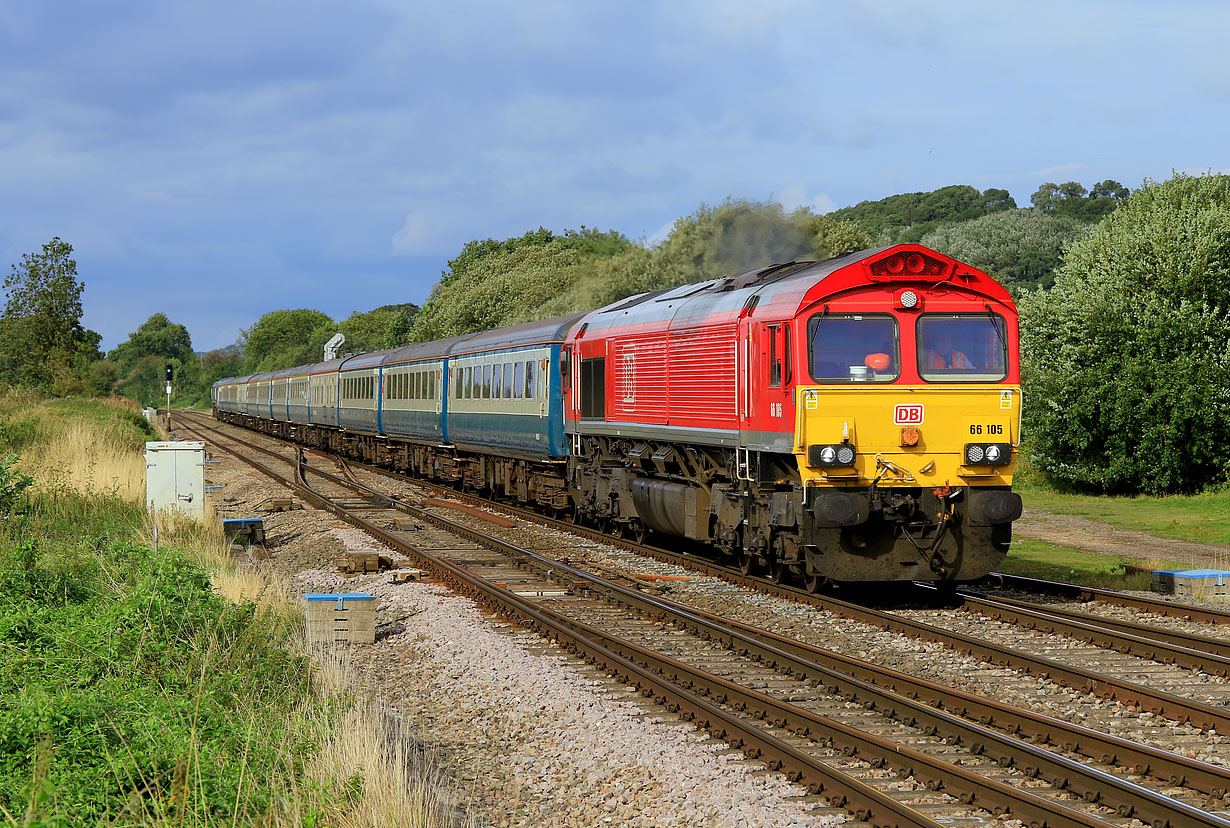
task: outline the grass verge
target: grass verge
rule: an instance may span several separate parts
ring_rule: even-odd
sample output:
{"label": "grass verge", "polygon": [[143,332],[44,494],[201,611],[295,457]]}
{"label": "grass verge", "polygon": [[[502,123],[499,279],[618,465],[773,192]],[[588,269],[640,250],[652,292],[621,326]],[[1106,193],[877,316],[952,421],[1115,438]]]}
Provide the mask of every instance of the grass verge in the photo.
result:
{"label": "grass verge", "polygon": [[1026,508],[1054,514],[1073,515],[1161,537],[1214,545],[1230,545],[1230,487],[1193,495],[1137,496],[1115,496],[1074,494],[1057,491],[1048,484],[1044,475],[1030,465],[1026,456],[1019,463],[1014,479],[1014,487],[1024,499]]}
{"label": "grass verge", "polygon": [[142,509],[144,465],[138,448],[150,434],[140,413],[112,402],[22,399],[0,398],[0,452],[22,451],[21,471],[35,481],[0,519],[0,784],[0,817],[11,826],[105,825],[430,826],[450,824],[450,794],[399,719],[356,691],[348,662],[332,653],[311,653],[304,646],[297,599],[283,583],[234,566],[216,526],[161,519],[157,551],[151,542],[152,523]]}
{"label": "grass verge", "polygon": [[1173,495],[1159,497],[1137,496],[1132,497],[1079,495],[1062,493],[1040,487],[1033,486],[1019,490],[1028,508],[1058,514],[1076,515],[1157,536],[1207,544],[1230,545],[1230,490],[1207,492],[1191,496]]}
{"label": "grass verge", "polygon": [[1130,558],[1115,555],[1097,554],[1074,548],[1058,546],[1033,540],[1019,539],[1013,541],[1011,550],[999,569],[1004,573],[1034,578],[1072,583],[1092,587],[1149,591],[1151,577],[1146,573],[1131,571],[1130,567],[1139,567],[1147,570],[1191,568],[1186,564],[1156,559]]}

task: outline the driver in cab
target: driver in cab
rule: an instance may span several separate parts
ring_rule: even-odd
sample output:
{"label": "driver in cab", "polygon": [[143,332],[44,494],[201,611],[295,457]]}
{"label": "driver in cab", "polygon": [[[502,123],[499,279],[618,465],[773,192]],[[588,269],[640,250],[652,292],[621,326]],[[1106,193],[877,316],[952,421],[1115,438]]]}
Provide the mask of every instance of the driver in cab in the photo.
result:
{"label": "driver in cab", "polygon": [[951,333],[941,329],[935,333],[931,347],[927,350],[925,360],[925,367],[930,370],[966,370],[976,368],[964,353],[954,347]]}

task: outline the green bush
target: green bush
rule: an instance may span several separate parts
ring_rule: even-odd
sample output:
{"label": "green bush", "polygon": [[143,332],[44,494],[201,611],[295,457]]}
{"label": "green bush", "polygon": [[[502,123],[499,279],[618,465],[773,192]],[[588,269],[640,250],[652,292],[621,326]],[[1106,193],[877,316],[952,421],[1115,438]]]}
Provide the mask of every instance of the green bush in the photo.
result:
{"label": "green bush", "polygon": [[0,807],[18,816],[32,807],[43,825],[144,824],[155,822],[250,824],[274,809],[277,792],[262,783],[295,756],[310,754],[321,734],[288,730],[289,709],[306,697],[312,673],[308,663],[287,646],[290,628],[286,621],[246,605],[232,605],[213,593],[208,576],[196,563],[165,547],[157,556],[144,546],[94,535],[83,551],[66,548],[55,526],[47,543],[11,542],[0,556],[0,590],[6,599],[0,611]]}
{"label": "green bush", "polygon": [[1026,426],[1032,448],[1032,460],[1054,483],[1081,490],[1118,493],[1192,492],[1230,480],[1230,238],[1230,175],[1177,176],[1161,184],[1149,182],[1068,250],[1052,291],[1028,294],[1021,303]]}
{"label": "green bush", "polygon": [[33,479],[27,475],[21,474],[11,467],[19,460],[16,454],[9,454],[0,460],[0,519],[11,515],[19,503],[24,491],[33,483]]}

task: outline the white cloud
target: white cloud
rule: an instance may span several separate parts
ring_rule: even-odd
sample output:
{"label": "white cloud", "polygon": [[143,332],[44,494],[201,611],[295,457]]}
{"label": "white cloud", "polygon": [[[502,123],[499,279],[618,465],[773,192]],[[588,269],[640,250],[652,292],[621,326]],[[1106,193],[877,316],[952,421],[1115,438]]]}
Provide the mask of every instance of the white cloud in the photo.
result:
{"label": "white cloud", "polygon": [[808,197],[806,188],[801,185],[795,185],[788,188],[778,195],[777,199],[788,212],[804,207],[817,214],[823,214],[831,211],[836,208],[836,204],[832,198],[823,192]]}
{"label": "white cloud", "polygon": [[409,213],[401,228],[392,236],[392,248],[395,253],[403,255],[426,255],[439,252],[442,247],[442,223],[437,212],[421,209],[415,209]]}
{"label": "white cloud", "polygon": [[647,245],[652,248],[658,246],[668,238],[673,230],[677,219],[670,219],[646,239]]}

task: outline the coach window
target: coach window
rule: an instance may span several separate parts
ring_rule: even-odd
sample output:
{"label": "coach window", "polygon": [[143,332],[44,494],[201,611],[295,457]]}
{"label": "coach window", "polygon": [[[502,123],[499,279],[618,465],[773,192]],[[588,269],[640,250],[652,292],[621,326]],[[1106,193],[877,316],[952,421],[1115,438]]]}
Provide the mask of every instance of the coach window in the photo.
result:
{"label": "coach window", "polygon": [[919,372],[923,380],[942,382],[999,382],[1007,377],[1007,347],[1006,324],[1003,317],[997,314],[927,314],[918,318],[916,331]]}
{"label": "coach window", "polygon": [[893,317],[884,315],[836,315],[825,312],[811,316],[808,322],[808,351],[810,372],[815,381],[827,384],[859,382],[892,382],[900,376],[899,341],[897,322]]}
{"label": "coach window", "polygon": [[513,384],[513,363],[504,363],[503,368],[504,390],[504,398],[508,399],[512,398]]}
{"label": "coach window", "polygon": [[433,369],[428,373],[429,381],[429,394],[428,398],[431,400],[435,400],[437,395],[437,379],[438,381],[437,371]]}
{"label": "coach window", "polygon": [[499,399],[503,397],[503,380],[504,374],[502,365],[496,364],[493,368],[492,398]]}
{"label": "coach window", "polygon": [[529,363],[518,363],[514,366],[514,396],[517,398],[526,398],[526,372],[525,368]]}
{"label": "coach window", "polygon": [[482,366],[483,379],[482,382],[482,399],[490,399],[491,395],[492,369],[492,364],[486,364]]}

